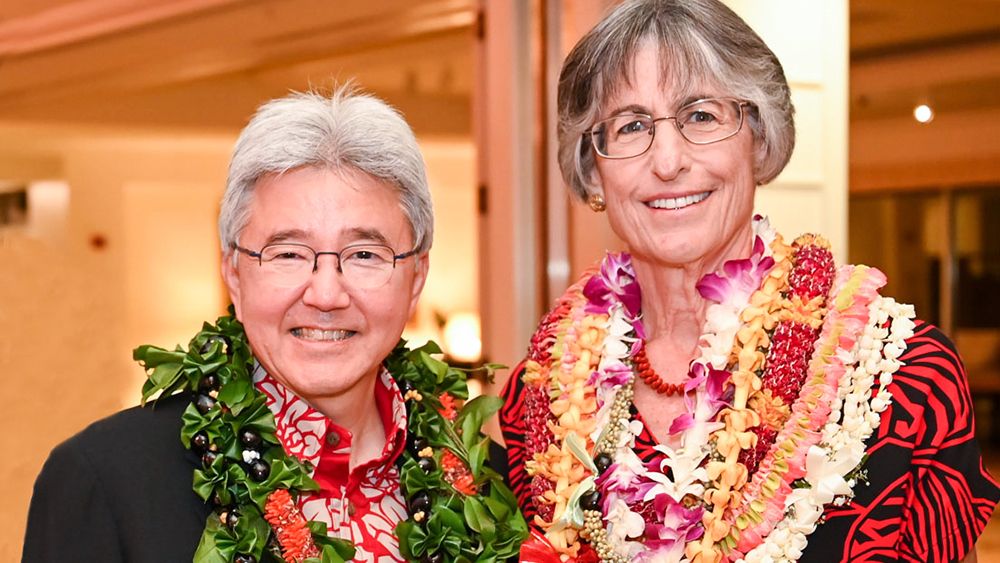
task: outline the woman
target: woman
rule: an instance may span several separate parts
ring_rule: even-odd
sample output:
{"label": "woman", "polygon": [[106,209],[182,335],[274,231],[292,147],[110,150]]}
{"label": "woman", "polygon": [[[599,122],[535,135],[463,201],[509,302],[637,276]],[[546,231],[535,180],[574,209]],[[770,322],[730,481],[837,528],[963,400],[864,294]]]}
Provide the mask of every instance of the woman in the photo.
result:
{"label": "woman", "polygon": [[716,0],[635,0],[620,5],[577,44],[563,65],[558,94],[561,169],[574,193],[606,216],[628,253],[610,255],[572,286],[542,321],[526,359],[506,388],[502,416],[515,494],[537,530],[522,550],[522,561],[540,561],[558,554],[582,561],[885,561],[955,561],[975,557],[974,545],[1000,496],[996,483],[985,473],[973,435],[971,401],[955,349],[938,330],[913,318],[913,310],[877,293],[886,281],[880,271],[862,266],[835,266],[827,242],[817,235],[786,240],[752,212],[756,187],[772,180],[787,163],[795,141],[789,88],[777,58],[745,22]]}

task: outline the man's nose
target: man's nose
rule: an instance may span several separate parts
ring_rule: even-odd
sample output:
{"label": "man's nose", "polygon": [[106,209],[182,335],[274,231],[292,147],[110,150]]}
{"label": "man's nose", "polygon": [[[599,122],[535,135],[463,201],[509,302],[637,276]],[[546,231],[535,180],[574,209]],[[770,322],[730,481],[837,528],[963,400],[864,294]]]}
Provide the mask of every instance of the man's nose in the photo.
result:
{"label": "man's nose", "polygon": [[339,256],[332,254],[328,256],[317,255],[315,264],[302,297],[305,304],[321,310],[332,310],[347,307],[350,303],[350,293],[339,268]]}

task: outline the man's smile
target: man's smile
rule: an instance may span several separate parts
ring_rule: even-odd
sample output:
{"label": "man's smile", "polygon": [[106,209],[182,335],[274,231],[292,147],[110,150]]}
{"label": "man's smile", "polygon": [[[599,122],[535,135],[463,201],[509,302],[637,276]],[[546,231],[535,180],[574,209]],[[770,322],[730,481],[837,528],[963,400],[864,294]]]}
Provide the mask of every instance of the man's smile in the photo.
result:
{"label": "man's smile", "polygon": [[356,331],[346,330],[328,330],[303,327],[291,329],[291,334],[297,338],[310,341],[343,341],[357,334]]}

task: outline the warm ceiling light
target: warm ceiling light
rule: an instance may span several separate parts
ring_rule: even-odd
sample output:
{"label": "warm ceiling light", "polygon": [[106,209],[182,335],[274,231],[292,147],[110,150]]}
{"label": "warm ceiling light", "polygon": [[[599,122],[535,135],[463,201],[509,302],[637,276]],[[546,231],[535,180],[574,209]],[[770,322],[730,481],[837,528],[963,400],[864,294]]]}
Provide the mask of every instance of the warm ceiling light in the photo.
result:
{"label": "warm ceiling light", "polygon": [[479,316],[474,313],[456,313],[449,317],[443,329],[443,335],[445,350],[452,359],[462,362],[472,363],[477,362],[481,359],[482,344],[480,334],[481,329]]}
{"label": "warm ceiling light", "polygon": [[916,120],[921,123],[928,123],[934,119],[934,113],[931,107],[925,104],[920,104],[914,108],[913,116]]}

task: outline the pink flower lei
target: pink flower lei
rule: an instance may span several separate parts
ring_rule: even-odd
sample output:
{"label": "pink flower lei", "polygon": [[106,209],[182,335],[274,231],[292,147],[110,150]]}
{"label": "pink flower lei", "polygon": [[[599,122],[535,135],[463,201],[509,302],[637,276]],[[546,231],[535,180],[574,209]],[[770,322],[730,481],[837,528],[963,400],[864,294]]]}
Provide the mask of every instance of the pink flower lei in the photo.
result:
{"label": "pink flower lei", "polygon": [[[632,450],[643,423],[629,419],[635,375],[632,359],[645,337],[641,317],[641,294],[628,254],[608,254],[598,270],[569,290],[546,319],[533,341],[524,376],[528,403],[537,404],[529,415],[533,427],[550,428],[531,441],[528,469],[540,516],[535,519],[545,532],[543,544],[568,561],[713,561],[742,559],[743,553],[777,549],[760,526],[741,537],[728,507],[723,518],[708,519],[710,475],[705,467],[718,466],[717,435],[725,429],[719,413],[733,409],[734,341],[743,324],[742,316],[769,276],[779,278],[789,296],[782,305],[790,310],[779,324],[778,342],[786,342],[767,357],[773,365],[766,397],[779,395],[789,407],[796,397],[788,370],[803,363],[797,357],[820,332],[797,327],[822,322],[822,311],[817,311],[832,283],[832,259],[827,248],[814,246],[812,236],[796,250],[796,269],[790,267],[789,249],[759,215],[753,221],[754,239],[749,258],[726,262],[720,272],[705,276],[696,288],[710,302],[697,358],[690,363],[684,413],[671,424],[670,434],[680,434],[680,446],[655,446],[663,456],[644,464]],[[797,519],[799,524],[787,525],[795,510],[815,517],[814,503],[828,502],[828,495],[765,495],[767,522],[780,521],[775,538],[789,538],[787,530],[808,528],[806,516]],[[865,311],[875,290],[853,291],[855,287],[876,288],[884,282],[875,271],[860,270],[853,284],[838,283],[830,298],[849,300],[852,311]],[[755,458],[782,441],[778,432],[755,429],[754,444],[759,440],[763,449],[740,451],[740,465],[761,463],[766,468],[749,487],[760,492],[760,481],[774,464],[771,454]],[[836,456],[827,442],[799,446],[789,463],[805,465],[806,454],[819,472],[833,465],[853,470],[852,461],[824,462]],[[864,439],[840,431],[830,443],[847,443],[855,452]],[[890,400],[883,386],[868,410],[876,416]],[[893,307],[872,314],[879,318],[907,316],[893,301]],[[841,416],[837,406],[827,415],[810,417],[814,426]],[[899,348],[906,331],[886,336]],[[543,403],[560,406],[547,415],[540,407]],[[725,527],[706,535],[709,521]],[[824,383],[837,395],[837,383],[827,378]],[[783,482],[802,474],[796,470],[784,476]],[[864,397],[839,400],[865,403]],[[823,476],[824,484],[837,476]],[[776,268],[778,255],[784,266]]]}

